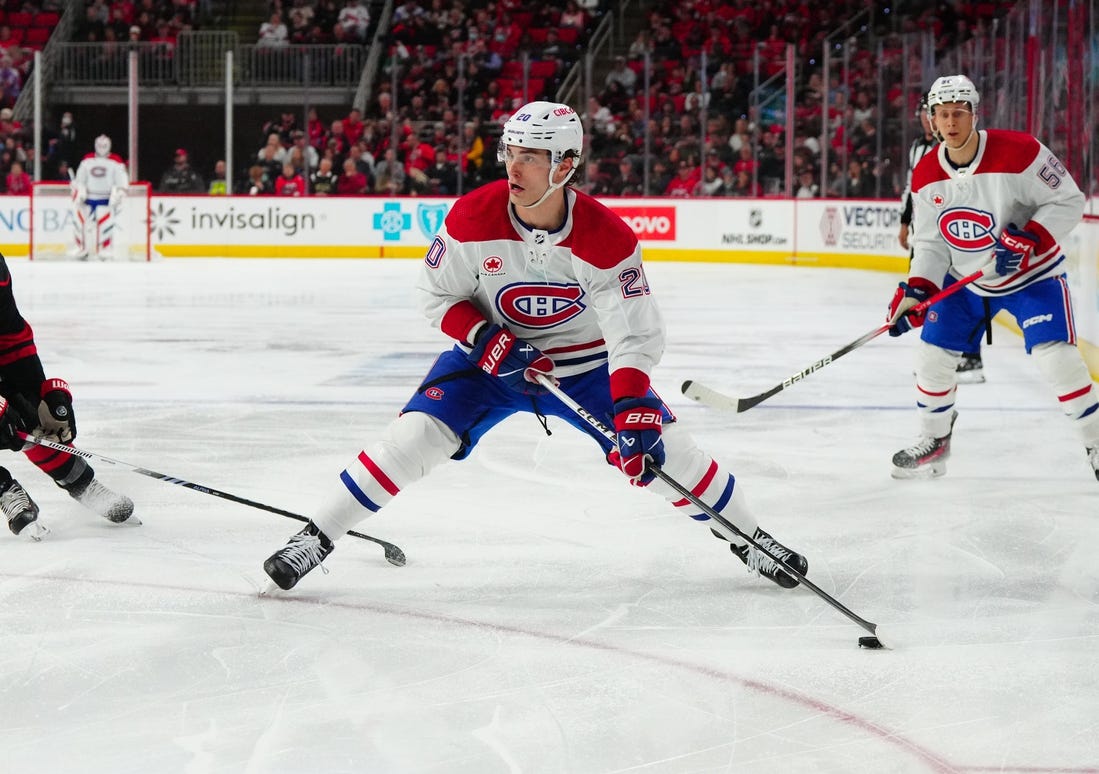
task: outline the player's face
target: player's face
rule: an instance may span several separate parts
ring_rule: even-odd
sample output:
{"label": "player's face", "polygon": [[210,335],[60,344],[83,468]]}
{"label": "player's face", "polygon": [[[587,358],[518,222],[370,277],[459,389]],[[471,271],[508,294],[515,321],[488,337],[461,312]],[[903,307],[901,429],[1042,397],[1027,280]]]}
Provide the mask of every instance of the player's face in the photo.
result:
{"label": "player's face", "polygon": [[546,150],[525,148],[509,144],[504,151],[504,159],[509,185],[510,199],[514,205],[528,205],[537,201],[549,186],[550,153]]}
{"label": "player's face", "polygon": [[959,149],[965,145],[970,139],[974,129],[974,116],[967,103],[963,102],[941,103],[934,107],[933,124],[938,131],[949,148]]}

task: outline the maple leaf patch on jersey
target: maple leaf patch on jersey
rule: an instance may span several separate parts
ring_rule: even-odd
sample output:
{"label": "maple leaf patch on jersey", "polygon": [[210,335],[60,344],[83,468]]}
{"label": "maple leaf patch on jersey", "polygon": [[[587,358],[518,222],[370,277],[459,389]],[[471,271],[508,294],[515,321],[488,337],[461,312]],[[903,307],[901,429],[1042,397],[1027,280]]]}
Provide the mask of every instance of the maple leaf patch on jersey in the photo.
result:
{"label": "maple leaf patch on jersey", "polygon": [[992,249],[996,242],[993,232],[995,220],[992,214],[984,211],[964,207],[947,209],[938,217],[938,229],[943,238],[952,248],[967,252],[976,252]]}
{"label": "maple leaf patch on jersey", "polygon": [[584,290],[577,284],[516,283],[502,288],[496,296],[496,306],[501,315],[510,323],[532,329],[548,329],[563,324],[582,313],[586,307],[582,302]]}

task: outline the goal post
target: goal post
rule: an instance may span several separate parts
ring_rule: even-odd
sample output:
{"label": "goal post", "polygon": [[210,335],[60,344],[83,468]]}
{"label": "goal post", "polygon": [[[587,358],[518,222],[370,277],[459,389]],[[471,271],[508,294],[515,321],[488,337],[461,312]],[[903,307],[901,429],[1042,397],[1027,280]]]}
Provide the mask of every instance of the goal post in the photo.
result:
{"label": "goal post", "polygon": [[[60,182],[35,182],[32,187],[30,203],[29,259],[34,260],[74,260],[77,256],[73,191],[71,184]],[[113,248],[109,261],[149,261],[155,256],[151,248],[150,227],[150,213],[151,187],[148,182],[134,182],[126,186],[125,194],[117,206],[112,235]],[[92,250],[88,260],[107,260]]]}

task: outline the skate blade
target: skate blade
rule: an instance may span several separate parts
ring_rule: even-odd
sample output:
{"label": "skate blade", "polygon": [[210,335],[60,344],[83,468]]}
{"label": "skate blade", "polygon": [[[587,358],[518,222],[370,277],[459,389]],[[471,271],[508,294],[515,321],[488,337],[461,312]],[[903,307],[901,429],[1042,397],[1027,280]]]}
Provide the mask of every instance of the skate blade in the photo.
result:
{"label": "skate blade", "polygon": [[891,477],[898,480],[917,479],[928,479],[940,477],[944,475],[946,471],[946,467],[945,462],[940,461],[914,468],[902,468],[894,466],[891,473]]}
{"label": "skate blade", "polygon": [[25,536],[34,542],[40,542],[43,538],[51,533],[51,530],[36,520],[25,527],[20,534]]}
{"label": "skate blade", "polygon": [[978,384],[985,383],[986,379],[983,373],[971,371],[966,372],[958,372],[956,375],[956,380],[958,384]]}

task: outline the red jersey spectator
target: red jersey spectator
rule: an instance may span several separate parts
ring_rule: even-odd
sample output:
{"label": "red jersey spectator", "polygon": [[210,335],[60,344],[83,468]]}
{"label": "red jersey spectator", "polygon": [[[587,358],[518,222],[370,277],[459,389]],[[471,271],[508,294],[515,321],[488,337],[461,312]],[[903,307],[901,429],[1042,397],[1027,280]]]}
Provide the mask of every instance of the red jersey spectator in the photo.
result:
{"label": "red jersey spectator", "polygon": [[361,117],[361,112],[356,108],[352,108],[347,116],[343,121],[343,125],[344,135],[347,137],[349,144],[353,145],[358,142],[362,135],[364,130],[364,124]]}
{"label": "red jersey spectator", "polygon": [[336,195],[364,195],[367,191],[367,179],[365,175],[357,169],[354,160],[347,158],[343,164],[343,172],[337,180],[336,187]]}
{"label": "red jersey spectator", "polygon": [[277,178],[275,182],[275,194],[281,196],[300,196],[305,195],[306,191],[305,182],[301,175],[296,172],[294,166],[289,163],[285,163],[282,169],[282,175]]}
{"label": "red jersey spectator", "polygon": [[25,172],[21,163],[17,161],[13,161],[11,165],[11,170],[6,176],[6,185],[5,189],[8,194],[19,195],[30,195],[32,182],[30,176]]}
{"label": "red jersey spectator", "polygon": [[677,175],[669,183],[664,191],[665,196],[685,198],[691,197],[700,178],[699,170],[684,159],[678,162]]}

